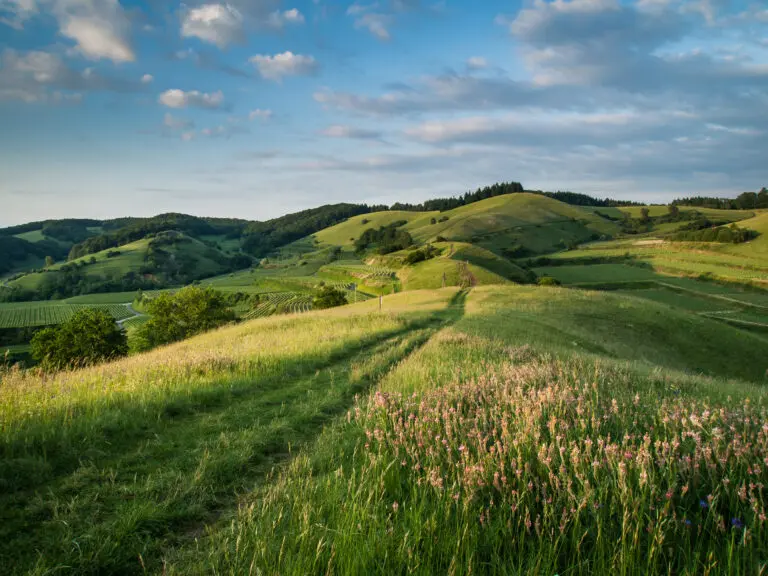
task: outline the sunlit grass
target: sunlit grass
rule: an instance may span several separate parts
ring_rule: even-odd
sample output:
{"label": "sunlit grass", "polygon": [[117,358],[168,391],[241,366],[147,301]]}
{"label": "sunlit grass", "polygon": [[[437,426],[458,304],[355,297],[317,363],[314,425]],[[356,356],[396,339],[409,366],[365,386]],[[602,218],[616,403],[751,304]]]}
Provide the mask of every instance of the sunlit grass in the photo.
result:
{"label": "sunlit grass", "polygon": [[754,386],[696,378],[608,361],[554,358],[528,347],[506,347],[502,343],[447,329],[385,378],[376,394],[360,402],[344,421],[327,431],[307,454],[301,455],[270,484],[245,501],[231,522],[220,524],[197,548],[171,557],[171,574],[305,574],[309,573],[374,574],[557,574],[754,574],[762,572],[768,551],[764,487],[768,448],[768,414],[763,391]]}

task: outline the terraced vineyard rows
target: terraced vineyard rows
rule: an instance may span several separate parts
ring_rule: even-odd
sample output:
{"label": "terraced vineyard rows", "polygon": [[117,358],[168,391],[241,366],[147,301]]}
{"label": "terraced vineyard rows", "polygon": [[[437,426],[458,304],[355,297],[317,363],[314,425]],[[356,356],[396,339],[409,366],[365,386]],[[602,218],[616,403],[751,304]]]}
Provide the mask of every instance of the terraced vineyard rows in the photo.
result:
{"label": "terraced vineyard rows", "polygon": [[126,320],[126,321],[121,324],[126,329],[136,328],[142,325],[148,321],[150,317],[146,315],[142,315],[138,316],[135,316]]}
{"label": "terraced vineyard rows", "polygon": [[15,328],[51,325],[63,323],[73,316],[77,311],[88,308],[95,308],[104,310],[111,314],[115,320],[121,320],[134,316],[124,304],[106,304],[98,305],[76,304],[54,304],[46,302],[31,302],[24,305],[15,304],[9,305],[4,304],[0,305],[0,328]]}
{"label": "terraced vineyard rows", "polygon": [[243,319],[252,319],[264,317],[276,314],[298,313],[311,311],[312,307],[312,296],[308,294],[304,294],[291,292],[279,292],[275,293],[261,294],[262,301],[256,308],[243,315]]}

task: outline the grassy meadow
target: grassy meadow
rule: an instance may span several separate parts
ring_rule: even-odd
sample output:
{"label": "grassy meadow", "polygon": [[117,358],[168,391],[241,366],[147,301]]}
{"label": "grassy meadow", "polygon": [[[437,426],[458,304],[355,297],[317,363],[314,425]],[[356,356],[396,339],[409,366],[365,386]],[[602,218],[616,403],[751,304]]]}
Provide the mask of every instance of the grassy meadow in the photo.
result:
{"label": "grassy meadow", "polygon": [[0,385],[0,563],[12,574],[283,574],[338,573],[643,574],[661,571],[679,574],[759,574],[768,559],[763,485],[768,469],[768,414],[764,389],[768,340],[709,318],[629,295],[511,285],[404,292],[376,299],[337,309],[253,320],[110,364],[47,376],[15,370],[4,371]]}

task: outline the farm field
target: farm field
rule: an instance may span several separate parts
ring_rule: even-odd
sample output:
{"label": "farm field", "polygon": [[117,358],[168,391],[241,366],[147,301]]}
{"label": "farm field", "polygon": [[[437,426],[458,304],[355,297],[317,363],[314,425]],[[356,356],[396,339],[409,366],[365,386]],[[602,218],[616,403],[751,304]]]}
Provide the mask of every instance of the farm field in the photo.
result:
{"label": "farm field", "polygon": [[673,290],[662,288],[657,289],[621,290],[617,292],[650,300],[692,312],[716,312],[723,311],[734,312],[734,310],[728,310],[728,303],[715,301],[711,299],[701,298],[691,294],[678,292]]}
{"label": "farm field", "polygon": [[598,264],[594,265],[580,265],[545,267],[536,268],[532,270],[539,276],[550,276],[565,284],[603,283],[644,281],[658,279],[659,275],[649,268],[619,264]]}
{"label": "farm field", "polygon": [[0,511],[0,564],[13,567],[10,573],[141,573],[189,574],[294,573],[388,574],[408,570],[418,573],[495,573],[646,574],[669,568],[678,574],[698,574],[704,564],[732,574],[753,574],[765,559],[764,504],[756,487],[753,502],[740,497],[741,486],[765,481],[766,365],[768,339],[697,314],[622,293],[507,285],[403,292],[385,296],[381,313],[376,300],[325,311],[257,319],[113,363],[48,377],[44,386],[34,373],[5,372],[0,389]]}
{"label": "farm field", "polygon": [[123,304],[65,304],[46,301],[44,302],[0,304],[0,328],[13,328],[43,326],[58,324],[66,321],[78,311],[84,308],[96,308],[105,310],[117,320],[122,320],[135,315]]}

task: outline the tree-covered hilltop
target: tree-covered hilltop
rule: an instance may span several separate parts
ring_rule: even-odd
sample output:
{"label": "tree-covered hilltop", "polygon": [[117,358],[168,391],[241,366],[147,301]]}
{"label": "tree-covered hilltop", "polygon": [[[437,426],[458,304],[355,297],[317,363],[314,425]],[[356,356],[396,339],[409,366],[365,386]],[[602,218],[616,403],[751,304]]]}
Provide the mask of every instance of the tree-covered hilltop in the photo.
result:
{"label": "tree-covered hilltop", "polygon": [[764,187],[758,192],[745,192],[734,198],[724,198],[699,196],[675,199],[673,205],[682,205],[720,209],[735,209],[747,210],[764,208],[768,208],[768,189]]}
{"label": "tree-covered hilltop", "polygon": [[209,235],[221,235],[238,238],[247,224],[247,220],[227,219],[203,218],[182,214],[168,213],[145,219],[137,219],[124,226],[88,239],[72,247],[69,254],[69,261],[110,248],[115,248],[151,235],[173,230],[194,237]]}
{"label": "tree-covered hilltop", "polygon": [[263,222],[251,222],[243,229],[242,248],[246,253],[259,257],[265,256],[276,249],[292,242],[339,223],[353,216],[387,208],[383,206],[370,206],[363,204],[354,204],[340,203],[302,211]]}

